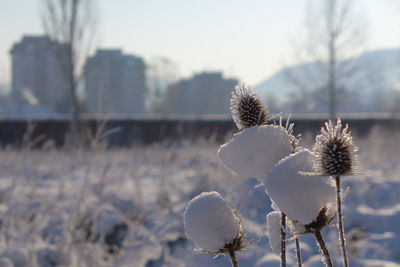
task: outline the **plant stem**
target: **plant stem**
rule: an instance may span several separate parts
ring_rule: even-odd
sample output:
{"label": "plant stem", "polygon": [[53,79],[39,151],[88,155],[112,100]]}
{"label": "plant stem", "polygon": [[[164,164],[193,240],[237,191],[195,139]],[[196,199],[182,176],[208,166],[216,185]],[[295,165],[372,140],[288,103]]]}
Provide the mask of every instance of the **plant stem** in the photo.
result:
{"label": "plant stem", "polygon": [[283,213],[281,213],[281,267],[286,267],[286,231],[285,233],[286,225],[286,215]]}
{"label": "plant stem", "polygon": [[336,192],[337,206],[338,226],[340,241],[341,245],[341,249],[343,260],[343,266],[348,267],[349,266],[348,261],[346,250],[345,240],[344,229],[342,211],[341,189],[340,182],[340,176],[336,176],[335,178],[336,184]]}
{"label": "plant stem", "polygon": [[297,237],[295,238],[296,248],[296,255],[297,259],[298,267],[302,267],[301,253],[300,248],[299,237]]}
{"label": "plant stem", "polygon": [[230,259],[232,264],[232,267],[239,267],[239,266],[235,253],[233,249],[230,249],[229,252]]}
{"label": "plant stem", "polygon": [[331,267],[333,266],[331,261],[330,256],[324,241],[321,234],[320,230],[314,230],[314,234],[316,238],[318,244],[321,250],[321,251],[325,258],[325,262],[326,266]]}

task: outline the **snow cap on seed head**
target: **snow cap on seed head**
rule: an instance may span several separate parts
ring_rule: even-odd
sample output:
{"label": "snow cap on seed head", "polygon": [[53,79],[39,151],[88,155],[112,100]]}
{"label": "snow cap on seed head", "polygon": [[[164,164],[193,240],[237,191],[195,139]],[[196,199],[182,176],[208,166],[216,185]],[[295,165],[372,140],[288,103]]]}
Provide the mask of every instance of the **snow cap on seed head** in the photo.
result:
{"label": "snow cap on seed head", "polygon": [[290,124],[288,119],[285,128],[282,124],[282,119],[281,117],[278,125],[266,125],[267,121],[269,120],[267,110],[263,104],[262,99],[244,84],[241,86],[237,86],[232,94],[231,103],[232,116],[237,126],[241,131],[235,135],[235,137],[220,147],[217,153],[220,161],[225,167],[242,178],[245,179],[253,177],[261,181],[266,174],[280,160],[296,150],[298,146],[298,138],[293,135],[293,124]]}
{"label": "snow cap on seed head", "polygon": [[234,136],[235,137],[220,147],[217,153],[219,160],[225,167],[244,179],[252,177],[261,181],[266,174],[271,170],[276,163],[293,152],[293,137],[287,130],[287,129],[279,125],[264,125],[244,129],[244,130]]}
{"label": "snow cap on seed head", "polygon": [[266,218],[268,227],[267,230],[270,247],[271,247],[272,251],[275,255],[279,256],[281,251],[281,219],[282,215],[280,211],[273,211],[268,214]]}
{"label": "snow cap on seed head", "polygon": [[236,251],[244,248],[246,244],[241,221],[239,217],[236,213],[227,203],[221,195],[217,192],[213,191],[214,192],[204,192],[193,199],[188,203],[183,215],[186,234],[189,239],[193,241],[200,250],[211,253],[217,254],[222,253],[226,253],[230,250]]}
{"label": "snow cap on seed head", "polygon": [[335,126],[331,121],[325,124],[325,129],[321,128],[321,134],[316,137],[316,142],[313,149],[314,155],[314,171],[321,175],[328,176],[352,175],[356,173],[356,169],[358,166],[356,153],[359,149],[354,145],[352,137],[348,129],[348,124],[343,128],[339,118]]}
{"label": "snow cap on seed head", "polygon": [[258,125],[265,125],[268,120],[268,113],[266,108],[263,103],[262,99],[254,92],[250,88],[244,84],[242,85],[237,85],[232,93],[230,104],[233,119],[235,123],[239,130],[247,128]]}
{"label": "snow cap on seed head", "polygon": [[[313,163],[313,155],[309,150],[303,149],[287,157],[279,162],[265,177],[264,184],[267,193],[273,201],[275,206],[291,220],[303,225],[308,225],[316,221],[322,211],[329,206],[334,205],[335,199],[335,187],[331,179],[323,179],[323,177],[307,176],[302,175],[301,172],[308,172],[312,171]],[[329,214],[324,214],[329,217]]]}

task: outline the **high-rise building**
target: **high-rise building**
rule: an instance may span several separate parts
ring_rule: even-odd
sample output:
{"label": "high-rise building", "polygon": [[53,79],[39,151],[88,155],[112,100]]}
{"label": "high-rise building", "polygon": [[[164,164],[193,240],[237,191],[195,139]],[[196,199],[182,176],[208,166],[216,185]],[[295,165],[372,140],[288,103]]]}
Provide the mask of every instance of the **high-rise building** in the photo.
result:
{"label": "high-rise building", "polygon": [[229,109],[231,93],[238,83],[238,79],[224,78],[221,72],[204,72],[196,74],[191,78],[182,80],[169,86],[164,108],[166,113],[181,114],[229,114]]}
{"label": "high-rise building", "polygon": [[146,76],[145,72],[146,68],[145,64],[142,58],[131,55],[124,55],[120,49],[110,50],[97,50],[96,54],[87,60],[84,70],[87,105],[87,112],[94,114],[139,114],[144,112],[144,99],[146,91]]}
{"label": "high-rise building", "polygon": [[59,53],[68,47],[52,40],[45,36],[24,36],[22,40],[14,45],[11,50],[12,62],[12,96],[16,105],[20,105],[35,104],[40,105],[54,112],[67,112],[61,108],[66,104],[64,102],[68,93],[68,84],[66,81],[62,67],[59,61],[58,53]]}

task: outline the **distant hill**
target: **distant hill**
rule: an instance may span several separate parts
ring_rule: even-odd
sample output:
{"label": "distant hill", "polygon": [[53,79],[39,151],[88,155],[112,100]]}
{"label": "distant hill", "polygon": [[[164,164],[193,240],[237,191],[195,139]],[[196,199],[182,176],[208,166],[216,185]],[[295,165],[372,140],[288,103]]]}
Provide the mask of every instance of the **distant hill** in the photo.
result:
{"label": "distant hill", "polygon": [[[366,52],[358,57],[341,62],[344,64],[356,66],[357,71],[347,79],[343,81],[342,85],[348,92],[361,95],[364,100],[379,95],[389,95],[400,89],[400,49],[380,49]],[[257,85],[253,87],[265,100],[274,99],[281,103],[285,103],[289,99],[291,94],[299,90],[299,87],[290,81],[288,74],[303,82],[306,88],[311,92],[321,89],[325,84],[326,78],[322,77],[323,72],[319,71],[323,64],[319,62],[312,62],[284,68]],[[318,76],[314,81],[310,76]]]}
{"label": "distant hill", "polygon": [[275,96],[279,101],[284,101],[287,96],[291,93],[298,89],[296,86],[288,80],[286,73],[288,70],[299,74],[302,70],[316,67],[316,63],[307,63],[304,64],[293,66],[288,67],[281,70],[271,76],[253,87],[254,90],[264,97],[271,96]]}

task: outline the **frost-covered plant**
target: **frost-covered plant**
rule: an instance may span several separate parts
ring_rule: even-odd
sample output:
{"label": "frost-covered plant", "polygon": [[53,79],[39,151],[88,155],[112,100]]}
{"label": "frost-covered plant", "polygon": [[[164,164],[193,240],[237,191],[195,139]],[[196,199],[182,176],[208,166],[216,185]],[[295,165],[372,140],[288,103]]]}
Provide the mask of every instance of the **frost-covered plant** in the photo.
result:
{"label": "frost-covered plant", "polygon": [[315,144],[313,150],[315,156],[314,161],[314,169],[322,175],[335,177],[345,175],[352,175],[356,174],[356,169],[358,168],[357,155],[358,148],[354,144],[347,125],[343,128],[340,118],[335,125],[330,121],[324,124],[326,129],[322,128],[320,135],[317,135]]}
{"label": "frost-covered plant", "polygon": [[185,210],[184,215],[184,224],[187,237],[195,243],[198,248],[202,251],[217,255],[222,254],[229,254],[233,266],[239,266],[235,254],[236,251],[240,250],[246,246],[245,238],[241,221],[235,210],[229,206],[222,196],[217,192],[212,192],[204,192],[190,201]]}
{"label": "frost-covered plant", "polygon": [[[267,230],[269,241],[270,246],[273,253],[278,256],[281,256],[281,265],[285,267],[286,261],[286,251],[285,247],[286,225],[284,227],[283,223],[287,224],[286,223],[286,217],[283,213],[278,210],[276,210],[269,213],[266,218],[267,224]],[[302,266],[301,254],[300,249],[300,244],[298,236],[296,234],[295,238],[296,250],[296,257],[298,266]],[[280,255],[283,253],[285,255]]]}
{"label": "frost-covered plant", "polygon": [[247,86],[244,84],[241,86],[237,85],[232,93],[231,102],[231,110],[233,119],[239,130],[257,125],[265,125],[269,119],[267,110],[263,103],[262,99]]}
{"label": "frost-covered plant", "polygon": [[[242,87],[237,86],[232,94],[231,105],[232,116],[238,128],[241,132],[235,135],[233,139],[220,147],[217,154],[220,161],[225,167],[244,179],[252,177],[262,181],[263,177],[282,159],[297,150],[298,140],[293,134],[293,124],[289,124],[285,127],[282,126],[282,120],[276,125],[265,125],[269,121],[267,110],[263,104],[261,98],[247,87],[243,85]],[[282,212],[281,217],[281,260],[283,266],[286,261],[285,250],[285,234],[286,216]]]}
{"label": "frost-covered plant", "polygon": [[[322,239],[321,230],[331,222],[337,212],[339,220],[339,228],[345,265],[347,266],[344,244],[343,225],[341,211],[340,182],[340,175],[350,175],[355,173],[357,148],[353,144],[352,139],[347,126],[343,129],[339,119],[336,126],[331,122],[327,123],[321,134],[317,137],[313,152],[299,147],[299,139],[293,135],[293,123],[283,128],[282,121],[277,125],[266,125],[271,119],[261,99],[250,88],[244,86],[237,86],[232,94],[231,105],[232,116],[240,132],[234,135],[232,139],[218,149],[218,158],[225,167],[244,179],[252,177],[264,182],[267,193],[274,203],[273,207],[280,212],[280,224],[281,264],[285,266],[286,217],[295,237],[299,266],[301,264],[298,235],[308,233],[313,233],[325,257],[325,262],[328,266],[332,265],[329,254]],[[278,218],[277,213],[273,213],[269,219],[276,227]],[[336,189],[331,180],[316,176],[333,176],[336,182]],[[273,246],[275,253],[277,246]]]}
{"label": "frost-covered plant", "polygon": [[358,166],[356,152],[357,154],[358,149],[354,144],[347,125],[343,128],[339,118],[335,126],[331,120],[324,125],[326,129],[322,128],[321,130],[321,134],[316,137],[316,142],[313,149],[314,153],[314,169],[316,173],[326,176],[330,176],[335,180],[336,186],[336,196],[338,220],[338,229],[339,233],[344,266],[348,267],[348,262],[345,244],[344,228],[343,224],[342,207],[342,202],[340,180],[340,176],[345,175],[355,175]]}
{"label": "frost-covered plant", "polygon": [[242,86],[236,86],[231,99],[231,110],[234,121],[240,131],[229,141],[220,147],[217,153],[221,163],[228,169],[244,179],[252,177],[261,181],[265,175],[277,162],[291,153],[293,149],[292,143],[294,138],[289,130],[281,125],[265,125],[269,121],[267,110],[263,104],[261,98],[248,87],[244,85]]}
{"label": "frost-covered plant", "polygon": [[334,208],[333,210],[335,195],[335,188],[332,182],[322,177],[306,176],[302,175],[301,172],[308,172],[312,171],[313,165],[313,155],[309,150],[301,149],[301,150],[287,157],[278,163],[265,178],[264,183],[267,193],[274,202],[274,206],[286,215],[291,225],[292,230],[296,236],[301,234],[312,233],[316,236],[319,245],[325,257],[326,263],[331,266],[329,254],[322,240],[321,230],[330,223],[335,215]]}
{"label": "frost-covered plant", "polygon": [[335,196],[335,189],[331,181],[323,178],[319,179],[313,176],[305,176],[300,174],[300,172],[312,171],[313,157],[312,153],[308,149],[304,149],[287,157],[278,163],[265,178],[264,183],[266,191],[271,198],[280,210],[286,214],[290,219],[295,220],[304,225],[311,223],[318,215],[321,209],[334,200]]}

